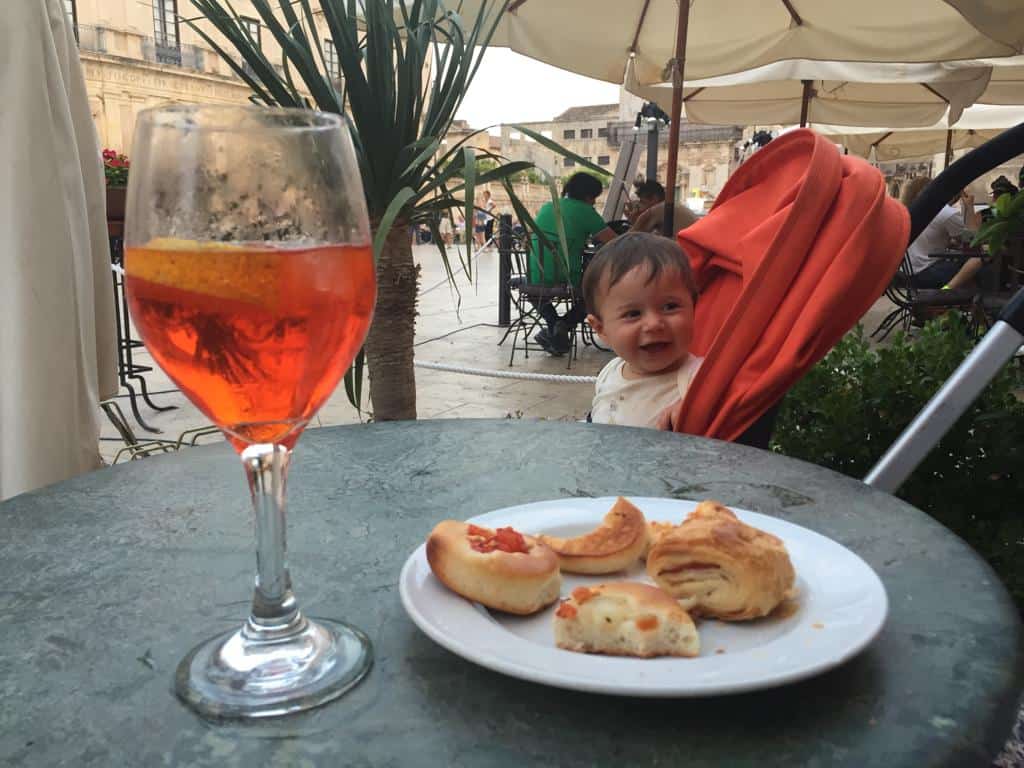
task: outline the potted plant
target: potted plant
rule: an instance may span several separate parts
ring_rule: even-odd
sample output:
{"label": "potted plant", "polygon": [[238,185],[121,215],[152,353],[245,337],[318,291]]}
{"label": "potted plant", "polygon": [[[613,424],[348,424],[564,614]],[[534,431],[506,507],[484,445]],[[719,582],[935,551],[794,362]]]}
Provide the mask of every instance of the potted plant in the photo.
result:
{"label": "potted plant", "polygon": [[[514,175],[535,168],[531,162],[510,162],[487,150],[474,149],[469,143],[474,133],[450,147],[441,146],[509,0],[483,0],[478,17],[470,24],[439,0],[300,0],[272,6],[269,0],[252,0],[253,7],[282,50],[282,66],[277,68],[266,56],[228,0],[193,0],[193,4],[218,33],[214,34],[195,19],[186,20],[253,90],[252,101],[268,106],[315,108],[343,115],[349,124],[360,164],[377,257],[378,299],[374,320],[365,345],[365,360],[369,369],[374,420],[416,419],[416,400],[413,347],[419,272],[413,258],[409,228],[418,224],[427,225],[447,267],[449,259],[437,224],[442,215],[454,225],[453,210],[462,210],[465,221],[472,221],[475,186],[492,181],[503,185],[519,218],[534,232],[537,225],[512,189]],[[327,26],[342,77],[328,76],[323,43],[315,21],[319,16]],[[515,126],[535,141],[598,173],[603,170],[526,127]],[[348,396],[358,407],[364,359],[360,355],[345,380]],[[463,266],[470,276],[472,238],[466,238]],[[558,193],[554,179],[544,173],[557,210]],[[564,253],[564,230],[559,232]]]}
{"label": "potted plant", "polygon": [[[106,185],[106,204],[108,229],[111,222],[116,222],[118,226],[124,221],[125,213],[126,187],[130,163],[126,155],[111,149],[103,149],[102,154]],[[111,231],[112,235],[121,233]]]}

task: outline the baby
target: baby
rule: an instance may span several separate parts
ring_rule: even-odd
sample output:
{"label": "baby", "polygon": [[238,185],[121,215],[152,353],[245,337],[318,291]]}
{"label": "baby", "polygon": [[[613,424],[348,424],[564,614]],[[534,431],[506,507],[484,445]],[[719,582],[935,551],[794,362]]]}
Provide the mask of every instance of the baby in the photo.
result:
{"label": "baby", "polygon": [[589,314],[587,319],[596,333],[618,356],[605,366],[598,376],[591,414],[592,422],[630,426],[668,428],[670,412],[685,395],[702,360],[690,354],[689,347],[692,340],[696,289],[687,257],[674,240],[647,233],[628,233],[614,240],[600,250],[583,275],[582,288]]}

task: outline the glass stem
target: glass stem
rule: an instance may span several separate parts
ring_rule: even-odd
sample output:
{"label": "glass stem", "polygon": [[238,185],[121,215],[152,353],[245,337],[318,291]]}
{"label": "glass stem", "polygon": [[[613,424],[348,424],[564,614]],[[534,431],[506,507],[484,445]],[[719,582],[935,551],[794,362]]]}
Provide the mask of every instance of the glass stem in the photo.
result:
{"label": "glass stem", "polygon": [[255,514],[257,545],[257,569],[251,614],[242,631],[248,639],[270,641],[285,638],[302,631],[307,623],[300,610],[292,590],[286,559],[286,484],[290,453],[284,446],[276,444],[254,444],[243,450],[241,457],[249,483]]}

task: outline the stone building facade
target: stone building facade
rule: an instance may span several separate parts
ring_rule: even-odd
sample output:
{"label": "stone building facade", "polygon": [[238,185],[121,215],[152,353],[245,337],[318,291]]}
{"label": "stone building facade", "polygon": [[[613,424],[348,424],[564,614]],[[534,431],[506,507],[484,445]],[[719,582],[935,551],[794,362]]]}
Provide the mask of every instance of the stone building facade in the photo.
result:
{"label": "stone building facade", "polygon": [[[65,9],[75,25],[92,113],[102,146],[129,153],[135,117],[141,109],[165,102],[184,103],[247,104],[251,92],[246,84],[201,36],[182,20],[180,16],[199,15],[188,0],[64,0]],[[250,0],[237,0],[232,4],[270,61],[280,62],[280,49],[260,19]],[[313,14],[325,46],[325,59],[336,66],[321,15]],[[234,50],[204,21],[197,21],[226,50]]]}
{"label": "stone building facade", "polygon": [[[605,169],[611,174],[615,171],[624,142],[632,139],[636,132],[635,121],[621,119],[620,103],[571,108],[547,122],[522,123],[525,127],[555,141],[573,152]],[[683,123],[680,130],[680,148],[677,172],[677,197],[684,198],[696,193],[707,200],[713,200],[738,163],[737,147],[744,137],[744,130],[738,126],[709,126]],[[579,169],[573,159],[561,157],[511,126],[501,126],[500,153],[509,159],[530,161],[555,177],[564,178]],[[664,183],[666,178],[669,131],[667,127],[659,131],[657,179]],[[637,176],[645,176],[647,163],[646,132],[637,167]]]}

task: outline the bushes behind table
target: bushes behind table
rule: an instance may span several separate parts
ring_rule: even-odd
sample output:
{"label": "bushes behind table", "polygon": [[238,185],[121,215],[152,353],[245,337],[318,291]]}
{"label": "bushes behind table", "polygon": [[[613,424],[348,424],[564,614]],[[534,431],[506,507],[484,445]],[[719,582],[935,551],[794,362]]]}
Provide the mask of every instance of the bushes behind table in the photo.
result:
{"label": "bushes behind table", "polygon": [[[914,340],[899,334],[888,347],[871,349],[860,327],[850,333],[788,393],[773,438],[773,450],[824,466],[857,478],[863,477],[975,345],[964,324],[956,315],[943,317],[926,325]],[[1024,612],[1024,404],[1013,393],[1024,391],[1024,374],[1019,360],[1005,367],[896,494],[926,512],[961,536],[992,565]]]}

